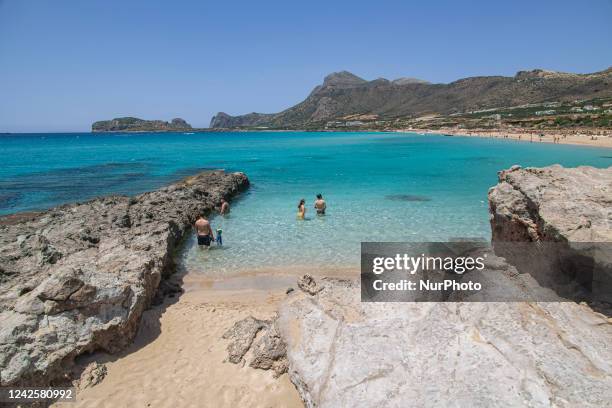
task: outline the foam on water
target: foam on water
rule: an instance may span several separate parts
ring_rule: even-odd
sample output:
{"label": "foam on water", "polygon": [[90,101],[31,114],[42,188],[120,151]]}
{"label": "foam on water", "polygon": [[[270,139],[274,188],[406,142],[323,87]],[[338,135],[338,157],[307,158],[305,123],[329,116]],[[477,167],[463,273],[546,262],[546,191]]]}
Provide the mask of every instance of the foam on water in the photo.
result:
{"label": "foam on water", "polygon": [[[111,193],[131,194],[153,189],[204,169],[224,168],[229,171],[244,171],[253,183],[249,191],[232,204],[232,213],[228,218],[213,217],[213,226],[223,228],[224,247],[202,252],[196,246],[191,236],[181,256],[189,269],[212,275],[234,273],[240,270],[286,265],[313,266],[331,266],[358,265],[360,241],[403,241],[444,240],[454,237],[489,237],[487,191],[496,181],[496,172],[514,164],[541,166],[558,163],[566,166],[589,165],[608,167],[611,150],[512,141],[499,139],[426,136],[409,134],[268,132],[264,133],[128,134],[49,134],[0,136],[0,149],[4,162],[0,172],[0,214],[37,209]],[[317,217],[312,207],[316,193],[322,193],[329,203],[326,217]],[[301,197],[307,200],[307,221],[296,220],[297,203]]]}

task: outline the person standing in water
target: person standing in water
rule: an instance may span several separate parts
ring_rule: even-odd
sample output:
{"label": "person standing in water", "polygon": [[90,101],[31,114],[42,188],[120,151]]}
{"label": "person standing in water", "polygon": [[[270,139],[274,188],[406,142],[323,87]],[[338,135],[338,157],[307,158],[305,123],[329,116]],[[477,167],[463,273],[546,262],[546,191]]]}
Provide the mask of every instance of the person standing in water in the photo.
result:
{"label": "person standing in water", "polygon": [[305,205],[305,199],[301,199],[298,205],[298,207],[297,218],[302,220],[305,219],[306,210]]}
{"label": "person standing in water", "polygon": [[208,220],[202,215],[200,215],[195,223],[195,228],[197,237],[198,245],[206,247],[208,249],[212,241],[214,241],[214,234],[211,226]]}
{"label": "person standing in water", "polygon": [[322,196],[322,194],[317,194],[315,203],[314,204],[314,208],[316,209],[317,215],[325,215],[326,205],[326,203]]}
{"label": "person standing in water", "polygon": [[220,213],[221,215],[225,215],[229,214],[230,211],[230,207],[228,202],[224,199],[222,199],[221,202]]}

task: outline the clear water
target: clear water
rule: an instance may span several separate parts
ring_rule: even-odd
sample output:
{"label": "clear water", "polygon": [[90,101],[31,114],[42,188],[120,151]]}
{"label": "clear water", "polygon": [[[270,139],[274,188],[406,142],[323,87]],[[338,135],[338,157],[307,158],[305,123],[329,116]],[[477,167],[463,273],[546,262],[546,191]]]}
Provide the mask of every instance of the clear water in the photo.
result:
{"label": "clear water", "polygon": [[[557,163],[567,166],[589,165],[604,167],[612,166],[612,150],[522,142],[498,139],[424,136],[414,134],[262,132],[253,133],[139,134],[40,134],[0,136],[2,163],[0,170],[0,214],[39,209],[110,193],[131,194],[153,189],[201,170],[223,168],[229,171],[245,171],[252,183],[251,189],[232,205],[231,215],[227,218],[213,217],[212,224],[224,230],[224,247],[201,252],[191,237],[181,256],[189,269],[212,275],[225,274],[245,269],[292,266],[335,266],[358,265],[360,241],[400,241],[443,240],[455,237],[489,237],[487,191],[497,180],[496,172],[512,165],[543,166]],[[328,203],[328,215],[317,218],[312,207],[316,193],[322,193]],[[297,203],[301,197],[307,200],[307,221],[296,220]]]}

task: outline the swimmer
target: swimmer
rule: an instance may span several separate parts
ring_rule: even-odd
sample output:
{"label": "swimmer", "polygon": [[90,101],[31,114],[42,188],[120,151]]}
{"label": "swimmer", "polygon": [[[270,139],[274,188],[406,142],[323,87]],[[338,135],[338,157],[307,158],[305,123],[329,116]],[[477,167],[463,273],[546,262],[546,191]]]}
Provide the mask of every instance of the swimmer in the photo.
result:
{"label": "swimmer", "polygon": [[305,219],[306,210],[305,205],[305,200],[303,199],[301,199],[298,205],[298,207],[297,218],[303,220]]}
{"label": "swimmer", "polygon": [[221,201],[220,214],[223,215],[229,214],[230,210],[230,208],[229,204],[225,199],[221,199]]}
{"label": "swimmer", "polygon": [[322,196],[322,194],[317,194],[315,203],[314,204],[314,208],[316,209],[317,215],[325,215],[326,207],[326,203]]}

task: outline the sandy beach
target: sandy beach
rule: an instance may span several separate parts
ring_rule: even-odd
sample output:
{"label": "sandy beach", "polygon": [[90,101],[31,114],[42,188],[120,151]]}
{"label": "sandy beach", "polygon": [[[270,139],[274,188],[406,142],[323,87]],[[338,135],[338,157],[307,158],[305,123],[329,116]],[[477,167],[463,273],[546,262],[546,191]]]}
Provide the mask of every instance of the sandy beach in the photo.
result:
{"label": "sandy beach", "polygon": [[[185,292],[177,298],[167,298],[164,304],[156,306],[145,312],[134,344],[125,351],[115,356],[97,353],[80,360],[78,364],[85,365],[95,360],[105,364],[109,373],[98,385],[77,391],[77,403],[55,403],[54,407],[201,407],[205,400],[205,406],[224,407],[303,407],[302,401],[286,373],[275,380],[272,372],[254,369],[246,365],[236,365],[226,361],[228,340],[222,339],[223,333],[237,321],[251,315],[260,319],[273,318],[279,302],[285,298],[287,287],[296,288],[295,282],[300,270],[281,275],[276,269],[262,274],[249,274],[222,280],[212,281],[196,274],[187,274],[182,279]],[[329,270],[325,274],[342,275],[347,271]]]}
{"label": "sandy beach", "polygon": [[456,136],[508,139],[526,142],[539,143],[553,143],[573,145],[580,145],[596,147],[612,148],[612,130],[607,129],[567,131],[549,130],[536,130],[532,131],[499,129],[494,130],[488,129],[473,129],[469,130],[459,129],[443,128],[434,130],[426,129],[403,129],[398,132],[404,132]]}

